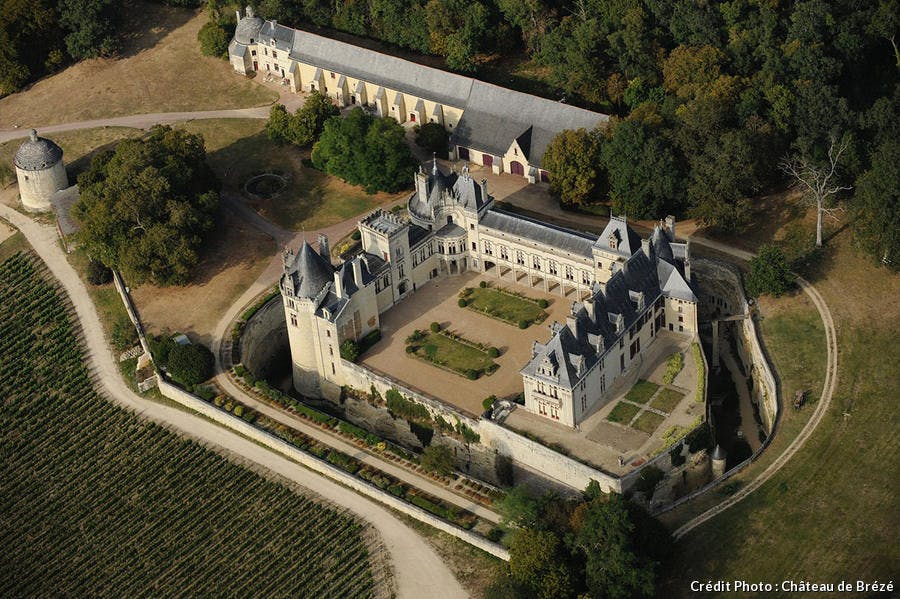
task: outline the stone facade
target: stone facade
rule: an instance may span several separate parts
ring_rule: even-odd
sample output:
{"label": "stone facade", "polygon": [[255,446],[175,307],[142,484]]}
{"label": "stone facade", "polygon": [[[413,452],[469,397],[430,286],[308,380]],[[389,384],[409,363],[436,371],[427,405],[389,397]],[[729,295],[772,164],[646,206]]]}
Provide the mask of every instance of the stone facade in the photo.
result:
{"label": "stone facade", "polygon": [[29,139],[22,144],[16,154],[14,162],[20,197],[23,205],[27,210],[35,212],[46,212],[52,209],[51,197],[58,191],[68,188],[68,178],[61,148],[50,140],[38,136],[36,131],[32,130]]}
{"label": "stone facade", "polygon": [[451,134],[451,157],[491,167],[494,173],[509,173],[525,177],[531,182],[546,181],[549,175],[540,167],[543,152],[554,136],[564,129],[592,129],[608,121],[607,115],[507,89],[370,50],[261,19],[249,6],[243,16],[239,11],[235,35],[229,46],[229,59],[234,71],[243,74],[255,74],[269,81],[276,81],[294,92],[322,92],[340,107],[360,106],[378,116],[394,118],[400,124],[438,123]]}
{"label": "stone facade", "polygon": [[286,252],[281,283],[296,389],[307,396],[322,396],[351,381],[340,358],[340,344],[347,339],[357,340],[379,327],[381,314],[431,280],[471,270],[512,276],[519,285],[558,293],[576,300],[565,323],[553,323],[549,342],[535,344],[530,362],[522,368],[525,409],[568,426],[576,426],[584,416],[609,399],[607,390],[636,363],[663,328],[692,337],[697,333],[697,299],[690,286],[690,246],[676,242],[673,217],[658,225],[649,239],[640,239],[622,218],[614,217],[599,238],[546,224],[495,209],[485,181],[475,182],[466,172],[443,174],[434,163],[427,173],[423,167],[415,177],[415,191],[409,198],[405,217],[377,210],[359,222],[362,252],[334,268],[323,239],[318,252],[305,242],[298,253]]}

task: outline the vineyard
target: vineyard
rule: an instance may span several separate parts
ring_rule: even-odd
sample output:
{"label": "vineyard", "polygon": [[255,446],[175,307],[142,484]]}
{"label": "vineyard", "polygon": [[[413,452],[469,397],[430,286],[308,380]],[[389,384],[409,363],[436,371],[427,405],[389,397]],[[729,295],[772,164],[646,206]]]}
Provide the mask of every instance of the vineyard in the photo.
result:
{"label": "vineyard", "polygon": [[78,335],[62,298],[44,277],[39,262],[20,252],[0,265],[0,493],[0,586],[8,596],[253,596],[370,597],[382,594],[383,583],[373,577],[366,538],[373,537],[355,518],[302,496],[176,434],[112,405],[95,392],[82,356]]}

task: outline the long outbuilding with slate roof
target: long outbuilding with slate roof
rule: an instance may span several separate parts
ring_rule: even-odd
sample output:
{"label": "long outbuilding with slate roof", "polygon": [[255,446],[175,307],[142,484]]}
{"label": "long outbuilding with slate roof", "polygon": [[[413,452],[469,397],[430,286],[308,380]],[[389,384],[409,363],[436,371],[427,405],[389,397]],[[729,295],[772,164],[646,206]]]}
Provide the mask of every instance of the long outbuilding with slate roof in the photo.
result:
{"label": "long outbuilding with slate roof", "polygon": [[508,89],[354,45],[261,19],[248,7],[244,15],[239,12],[235,35],[229,46],[229,59],[235,71],[244,74],[257,72],[267,80],[276,81],[296,92],[320,91],[341,107],[360,106],[382,117],[392,117],[402,124],[439,123],[450,133],[451,157],[491,168],[495,174],[508,173],[528,178],[530,182],[547,181],[549,175],[541,166],[543,154],[555,135],[566,129],[593,129],[609,121],[607,115]]}
{"label": "long outbuilding with slate roof", "polygon": [[496,276],[499,282],[555,293],[574,302],[566,322],[551,324],[549,340],[534,345],[531,360],[521,368],[526,410],[573,427],[606,401],[614,381],[640,363],[642,355],[662,329],[692,337],[697,332],[697,300],[690,283],[690,245],[676,241],[674,217],[667,217],[646,240],[635,234],[623,217],[613,217],[598,237],[497,210],[484,180],[476,182],[467,171],[443,173],[434,161],[428,169],[420,166],[405,216],[377,210],[359,221],[361,252],[335,269],[328,260],[327,241],[318,254],[306,243],[297,255],[287,254],[282,289],[294,367],[294,385],[302,394],[315,395],[347,384],[339,354],[339,344],[348,339],[357,341],[380,325],[380,315],[433,280],[472,270]]}

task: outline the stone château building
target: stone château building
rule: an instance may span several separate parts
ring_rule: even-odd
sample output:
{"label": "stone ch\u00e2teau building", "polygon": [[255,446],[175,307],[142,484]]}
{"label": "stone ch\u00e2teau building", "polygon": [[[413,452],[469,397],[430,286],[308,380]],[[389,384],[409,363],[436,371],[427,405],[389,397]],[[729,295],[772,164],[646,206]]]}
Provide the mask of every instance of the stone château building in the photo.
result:
{"label": "stone ch\u00e2teau building", "polygon": [[565,323],[552,323],[550,340],[534,345],[532,358],[521,370],[527,410],[572,427],[598,404],[609,400],[607,389],[637,362],[662,329],[691,336],[697,332],[697,299],[690,286],[690,245],[676,242],[674,217],[657,226],[648,240],[639,238],[622,218],[613,217],[599,238],[496,209],[485,180],[476,183],[465,166],[460,173],[443,174],[435,164],[427,171],[420,167],[404,218],[378,209],[359,222],[362,252],[336,267],[331,265],[327,238],[320,237],[318,252],[305,242],[297,254],[286,252],[281,286],[292,358],[294,386],[302,393],[315,396],[346,383],[339,348],[343,339],[357,340],[380,325],[380,315],[430,280],[467,271],[512,274],[517,284],[577,298]]}
{"label": "stone ch\u00e2teau building", "polygon": [[239,10],[235,35],[229,46],[229,59],[235,71],[244,74],[254,73],[280,82],[295,92],[321,91],[341,107],[356,105],[364,107],[382,117],[392,117],[402,124],[439,123],[450,133],[451,158],[490,167],[495,174],[509,173],[525,177],[531,182],[548,179],[547,172],[540,167],[543,153],[554,136],[564,129],[593,129],[609,119],[606,115],[507,89],[356,46],[263,20],[248,7],[242,17]]}

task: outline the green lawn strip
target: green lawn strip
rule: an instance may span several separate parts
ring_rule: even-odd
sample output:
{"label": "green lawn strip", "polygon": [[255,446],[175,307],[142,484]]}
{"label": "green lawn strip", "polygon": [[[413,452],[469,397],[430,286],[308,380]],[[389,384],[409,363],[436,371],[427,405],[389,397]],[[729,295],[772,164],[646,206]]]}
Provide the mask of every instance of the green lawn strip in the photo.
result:
{"label": "green lawn strip", "polygon": [[654,395],[659,388],[659,386],[647,380],[641,379],[625,394],[625,399],[641,404],[646,404],[649,399]]}
{"label": "green lawn strip", "polygon": [[459,296],[467,302],[466,307],[516,326],[522,321],[526,321],[529,325],[542,322],[548,315],[536,301],[519,296],[507,291],[491,287],[465,289]]}
{"label": "green lawn strip", "polygon": [[663,412],[670,413],[681,401],[686,396],[682,393],[673,389],[665,388],[651,401],[650,406]]}
{"label": "green lawn strip", "polygon": [[665,419],[665,417],[650,411],[645,410],[631,425],[633,428],[652,435],[653,433]]}
{"label": "green lawn strip", "polygon": [[628,425],[634,417],[641,409],[640,407],[633,404],[622,401],[619,401],[617,405],[613,408],[606,418],[608,421]]}
{"label": "green lawn strip", "polygon": [[416,348],[413,353],[418,357],[437,365],[466,376],[472,371],[482,374],[496,365],[486,351],[452,338],[443,333],[427,332],[422,340],[411,344]]}

